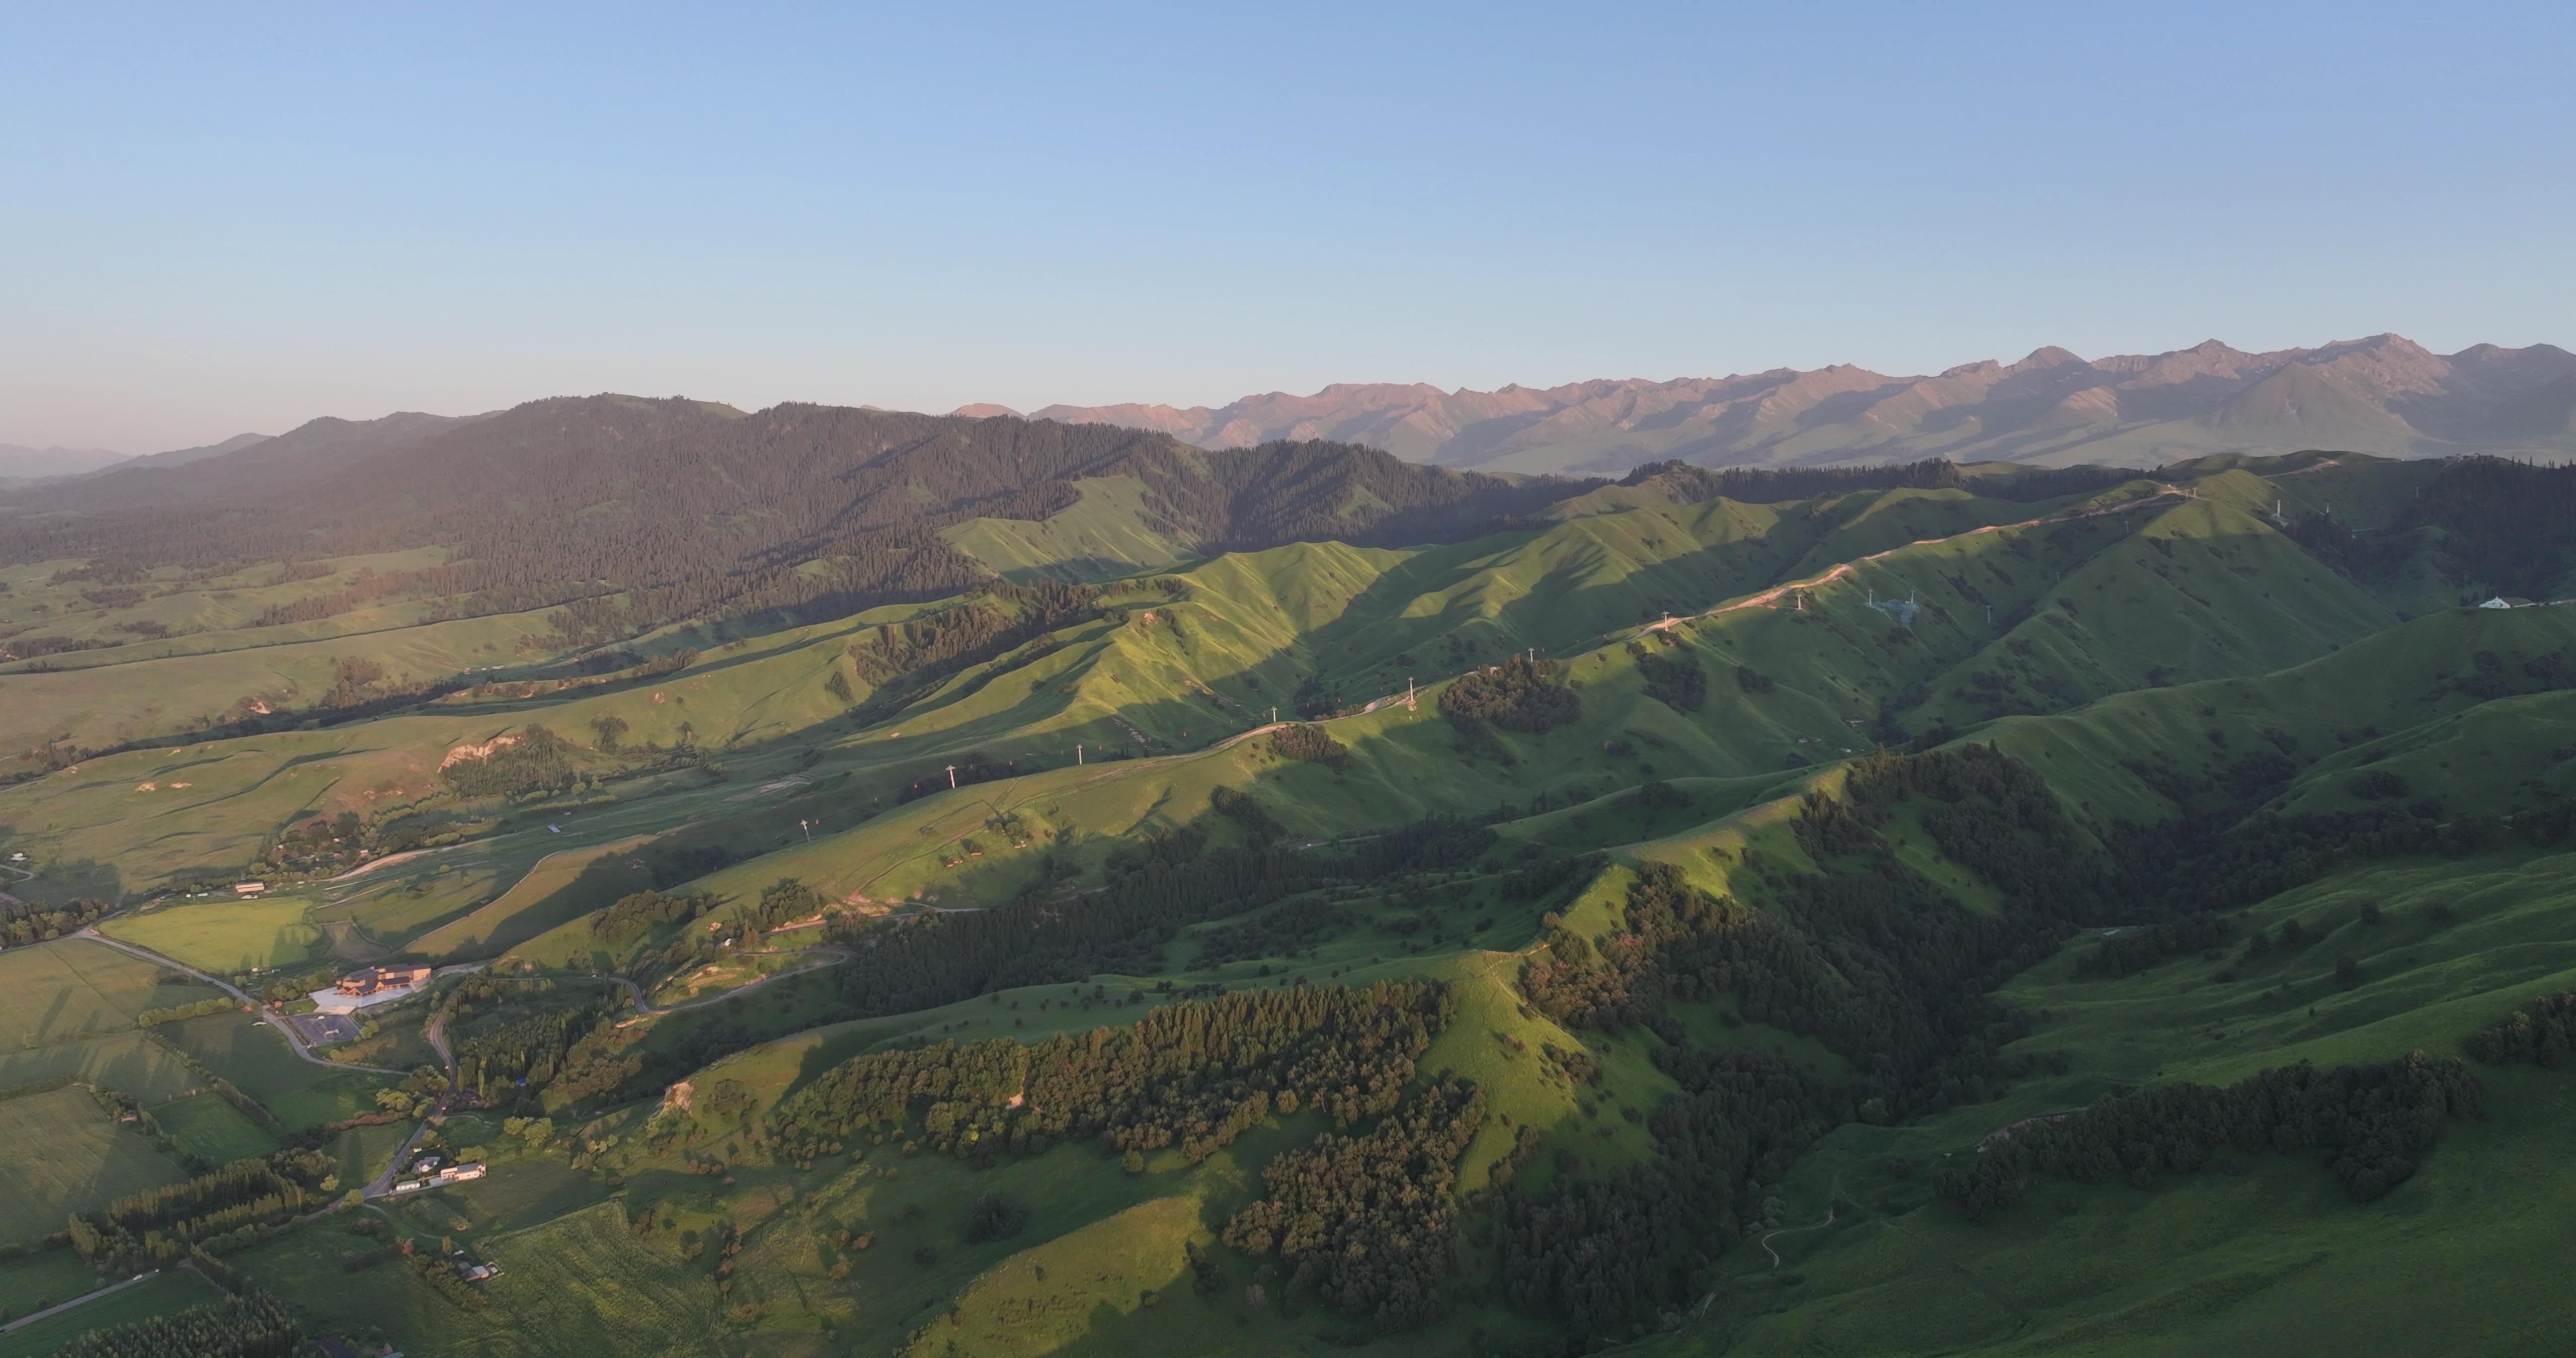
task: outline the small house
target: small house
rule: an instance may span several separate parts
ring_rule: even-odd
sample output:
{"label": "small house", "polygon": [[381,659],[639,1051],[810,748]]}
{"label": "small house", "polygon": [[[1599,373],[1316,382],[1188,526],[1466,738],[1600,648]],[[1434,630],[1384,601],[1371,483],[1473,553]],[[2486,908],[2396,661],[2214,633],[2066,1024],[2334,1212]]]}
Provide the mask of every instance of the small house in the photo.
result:
{"label": "small house", "polygon": [[2477,606],[2482,609],[2507,609],[2531,607],[2535,606],[2534,601],[2516,596],[2496,596]]}
{"label": "small house", "polygon": [[237,896],[244,897],[249,897],[263,894],[266,889],[265,883],[258,881],[237,883],[233,888]]}

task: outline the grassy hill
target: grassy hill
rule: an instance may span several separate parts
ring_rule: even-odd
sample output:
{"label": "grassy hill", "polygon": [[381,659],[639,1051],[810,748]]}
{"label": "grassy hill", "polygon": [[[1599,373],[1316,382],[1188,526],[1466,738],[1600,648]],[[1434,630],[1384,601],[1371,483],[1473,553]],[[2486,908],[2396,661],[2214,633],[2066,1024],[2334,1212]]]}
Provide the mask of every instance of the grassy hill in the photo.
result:
{"label": "grassy hill", "polygon": [[[1649,472],[1545,500],[1497,533],[1387,545],[1407,492],[1295,455],[1238,486],[1335,484],[1347,532],[1232,551],[1155,507],[1174,487],[1129,469],[1085,477],[1046,514],[962,516],[936,529],[984,583],[855,611],[624,615],[612,640],[583,603],[447,617],[396,599],[378,629],[248,648],[210,612],[189,656],[61,651],[21,723],[57,753],[0,793],[12,912],[107,899],[106,934],[282,996],[385,956],[464,964],[345,1049],[456,1063],[407,1081],[304,1062],[248,1014],[146,1015],[213,992],[83,939],[11,947],[0,1113],[57,1128],[103,1194],[319,1137],[344,1178],[372,1177],[427,1098],[458,1091],[421,1148],[491,1165],[484,1179],[299,1224],[227,1255],[314,1325],[423,1352],[1322,1353],[2173,1351],[2545,1348],[2556,1313],[2506,1304],[2551,1229],[2568,1096],[2556,1071],[2470,1060],[2449,1076],[2483,1115],[2420,1111],[2368,1165],[2331,1139],[2411,1097],[2397,1069],[2450,1070],[2476,1032],[2576,985],[2576,918],[2561,887],[2576,767],[2576,610],[2460,608],[2496,579],[2451,524],[2522,482],[2358,456],[2216,457],[2150,474]],[[2302,1067],[2381,1091],[2379,1102],[2196,1152],[2170,1127],[2112,1140],[2105,1173],[2035,1172],[1989,1203],[1975,1166]],[[152,566],[146,600],[93,602],[69,561],[13,567],[12,622],[111,627],[118,608],[197,609],[262,577]],[[389,1250],[402,1239],[504,1265],[468,1302]],[[152,1110],[168,1148],[72,1124],[118,1094]],[[349,591],[353,556],[266,588],[261,610]],[[280,696],[271,723],[185,727],[240,685]],[[2427,1300],[2382,1285],[2427,1258],[2476,1279]],[[1336,1009],[1350,989],[1383,985],[1434,1003]],[[2126,1144],[2175,1145],[2156,1168],[2119,1170]],[[43,1212],[104,1206],[56,1184]]]}

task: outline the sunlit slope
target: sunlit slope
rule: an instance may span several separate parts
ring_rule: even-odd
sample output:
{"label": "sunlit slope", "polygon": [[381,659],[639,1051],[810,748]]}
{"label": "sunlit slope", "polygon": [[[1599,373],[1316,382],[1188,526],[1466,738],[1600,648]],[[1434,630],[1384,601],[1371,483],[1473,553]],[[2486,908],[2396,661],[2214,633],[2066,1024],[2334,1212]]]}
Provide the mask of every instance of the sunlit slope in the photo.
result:
{"label": "sunlit slope", "polygon": [[941,530],[941,539],[1006,579],[1021,583],[1034,579],[1099,580],[1176,566],[1195,555],[1190,545],[1168,531],[1144,501],[1149,489],[1134,477],[1085,478],[1074,483],[1082,497],[1073,505],[1042,520],[976,518]]}
{"label": "sunlit slope", "polygon": [[[586,748],[581,763],[614,793],[658,790],[664,779],[623,786],[615,781],[628,769],[651,764],[642,747],[692,745],[722,756],[741,749],[754,765],[796,759],[794,740],[818,732],[853,706],[828,686],[836,670],[855,701],[868,695],[844,653],[851,634],[914,611],[907,606],[718,647],[678,674],[565,692],[549,682],[506,683],[393,716],[329,727],[143,749],[92,760],[0,791],[0,833],[48,867],[34,891],[119,896],[150,892],[173,882],[240,871],[279,830],[302,816],[350,811],[379,818],[431,803],[440,791],[439,768],[450,753],[537,723]],[[621,754],[601,750],[600,721],[622,721]],[[155,665],[205,665],[262,655],[245,652]]]}
{"label": "sunlit slope", "polygon": [[[2524,668],[2576,653],[2576,608],[2450,609],[2381,632],[2330,655],[2272,674],[2119,694],[2070,713],[2006,719],[1973,732],[2039,768],[2079,813],[2093,820],[2163,821],[2178,812],[2177,804],[2154,786],[2160,768],[2215,788],[2248,758],[2284,758],[2300,768],[2334,756],[2328,771],[2348,775],[2376,742],[2408,758],[2433,743],[2451,746],[2431,759],[2449,758],[2464,806],[2480,806],[2513,792],[2560,744],[2547,733],[2561,710],[2557,698],[2487,699],[2476,686],[2481,652],[2493,656],[2501,693],[2530,692],[2552,685]],[[2468,753],[2481,748],[2500,753],[2508,743],[2516,749],[2492,769]],[[2418,737],[2412,728],[2444,722]]]}
{"label": "sunlit slope", "polygon": [[[1984,614],[2050,609],[2071,580],[2173,595],[2205,628],[2154,613],[2108,613],[2090,626],[2114,661],[2083,664],[2076,648],[2027,703],[2070,706],[2142,680],[2128,673],[2186,655],[2219,672],[2258,673],[2364,637],[2391,620],[2366,593],[2317,567],[2257,522],[2213,506],[2176,501],[2166,507],[1915,541],[1831,568],[1800,592],[1765,593],[1657,634],[1613,626],[1608,640],[1559,654],[1582,694],[1582,719],[1541,736],[1498,734],[1499,756],[1470,754],[1437,709],[1439,685],[1423,683],[1417,712],[1397,705],[1330,723],[1356,760],[1344,773],[1277,760],[1263,739],[1143,764],[1072,768],[1076,741],[1150,752],[1185,751],[1261,724],[1314,663],[1315,637],[1351,636],[1343,655],[1412,654],[1416,670],[1466,668],[1511,640],[1616,617],[1601,595],[1643,606],[1659,576],[1597,546],[1606,531],[1654,536],[1610,515],[1566,525],[1475,567],[1460,592],[1425,591],[1372,615],[1372,588],[1401,572],[1458,568],[1328,544],[1223,558],[1182,573],[1180,598],[1067,632],[1059,649],[1016,669],[964,674],[886,726],[844,738],[833,754],[940,782],[943,750],[1048,770],[893,807],[862,827],[729,870],[713,884],[737,892],[792,874],[839,895],[985,901],[1014,891],[1051,844],[1103,842],[1183,825],[1204,815],[1214,786],[1253,791],[1295,832],[1321,837],[1364,832],[1429,813],[1473,814],[1533,797],[1582,798],[1674,775],[1736,779],[1830,762],[1867,749],[1912,695],[2005,656],[2026,672],[2060,653],[2016,650],[2019,634]],[[1646,696],[1629,639],[1701,668],[1705,699],[1687,712]],[[1394,667],[1356,668],[1368,685],[1349,697],[1403,692]],[[2253,560],[2282,578],[2280,591],[2251,587],[2238,568]],[[1567,565],[1553,574],[1530,561],[1545,544]],[[1588,569],[1603,573],[1587,586],[1561,582]],[[1007,815],[1027,824],[997,834]]]}

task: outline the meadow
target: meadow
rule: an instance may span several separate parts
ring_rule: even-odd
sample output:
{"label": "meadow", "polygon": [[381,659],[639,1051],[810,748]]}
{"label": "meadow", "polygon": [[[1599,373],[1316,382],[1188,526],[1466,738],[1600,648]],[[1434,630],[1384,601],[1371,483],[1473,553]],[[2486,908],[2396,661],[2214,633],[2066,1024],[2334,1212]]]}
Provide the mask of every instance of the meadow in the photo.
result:
{"label": "meadow", "polygon": [[243,1158],[257,1158],[279,1148],[277,1139],[217,1093],[209,1092],[149,1108],[152,1117],[182,1152],[197,1155],[219,1166]]}
{"label": "meadow", "polygon": [[323,934],[311,921],[311,903],[294,895],[262,899],[187,902],[114,918],[102,926],[102,932],[215,975],[232,975],[300,964],[311,957]]}
{"label": "meadow", "polygon": [[73,1087],[0,1099],[0,1145],[11,1149],[0,1157],[0,1243],[28,1245],[60,1229],[67,1214],[94,1210],[120,1197],[187,1177],[135,1130],[115,1123],[87,1091]]}

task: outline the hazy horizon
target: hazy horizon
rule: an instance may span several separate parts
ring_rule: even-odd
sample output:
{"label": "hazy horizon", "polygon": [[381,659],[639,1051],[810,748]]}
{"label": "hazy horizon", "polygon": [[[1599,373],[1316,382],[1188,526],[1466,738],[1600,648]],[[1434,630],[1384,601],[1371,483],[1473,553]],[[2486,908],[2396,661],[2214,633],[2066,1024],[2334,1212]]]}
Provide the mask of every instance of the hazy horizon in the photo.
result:
{"label": "hazy horizon", "polygon": [[2576,171],[2555,60],[2576,22],[2556,8],[2313,5],[2112,15],[2013,5],[1966,16],[1882,6],[1818,16],[1648,7],[1577,19],[1528,9],[1301,10],[1295,22],[1171,9],[1069,17],[1040,11],[846,18],[763,10],[717,22],[680,11],[358,13],[252,19],[172,9],[30,15],[0,65],[0,157],[16,188],[0,247],[28,262],[0,283],[0,442],[151,453],[336,415],[484,411],[543,396],[610,390],[767,406],[786,399],[942,411],[967,403],[1219,405],[1249,394],[1378,381],[1478,388],[1850,365],[1911,374],[2058,345],[2088,356],[2178,349],[2212,337],[2256,351],[2398,332],[2432,349],[2569,342],[2576,283],[2560,252]]}

